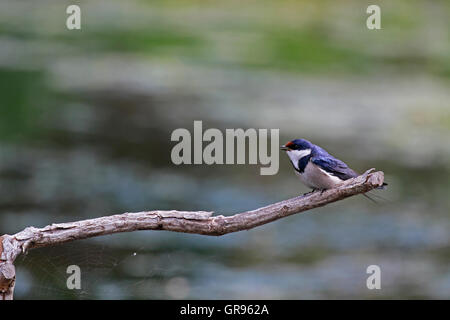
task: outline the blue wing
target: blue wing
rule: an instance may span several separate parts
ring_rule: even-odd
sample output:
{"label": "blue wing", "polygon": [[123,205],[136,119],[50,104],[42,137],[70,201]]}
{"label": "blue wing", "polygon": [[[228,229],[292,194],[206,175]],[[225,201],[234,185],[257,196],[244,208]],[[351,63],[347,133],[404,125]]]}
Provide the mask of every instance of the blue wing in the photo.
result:
{"label": "blue wing", "polygon": [[311,158],[311,162],[318,166],[327,172],[343,180],[346,180],[358,176],[358,174],[347,166],[344,162],[331,156],[327,154],[328,155],[316,155]]}

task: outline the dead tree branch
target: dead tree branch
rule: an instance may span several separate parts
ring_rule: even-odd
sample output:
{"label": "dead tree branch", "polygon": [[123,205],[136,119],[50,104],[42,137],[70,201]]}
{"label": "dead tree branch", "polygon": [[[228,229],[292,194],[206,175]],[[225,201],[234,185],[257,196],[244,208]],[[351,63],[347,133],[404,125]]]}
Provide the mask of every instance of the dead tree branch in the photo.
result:
{"label": "dead tree branch", "polygon": [[257,209],[229,216],[218,215],[212,216],[213,212],[200,211],[196,212],[182,211],[149,211],[133,213],[127,213],[67,223],[52,224],[42,228],[29,227],[13,235],[4,235],[0,237],[0,300],[12,299],[15,280],[14,260],[29,249],[56,245],[71,241],[122,232],[130,232],[140,230],[160,230],[216,236],[249,229],[298,213],[338,201],[351,196],[367,192],[382,185],[384,180],[384,174],[380,171],[376,172],[372,169],[355,178],[347,181],[336,188],[320,192],[315,192],[276,203]]}

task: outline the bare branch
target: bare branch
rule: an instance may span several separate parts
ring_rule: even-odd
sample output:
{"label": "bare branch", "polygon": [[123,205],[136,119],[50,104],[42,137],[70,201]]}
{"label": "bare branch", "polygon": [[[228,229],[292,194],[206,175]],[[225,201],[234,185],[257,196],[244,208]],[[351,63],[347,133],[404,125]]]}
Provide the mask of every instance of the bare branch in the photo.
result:
{"label": "bare branch", "polygon": [[29,249],[55,245],[76,240],[123,232],[130,232],[140,230],[162,230],[216,236],[249,229],[298,213],[328,204],[358,194],[365,193],[375,188],[382,186],[384,179],[384,173],[380,171],[374,172],[373,168],[363,174],[342,184],[335,188],[321,192],[315,192],[276,203],[257,209],[229,216],[218,215],[213,217],[213,212],[199,211],[195,212],[185,211],[149,211],[133,213],[127,213],[67,223],[52,224],[42,228],[29,227],[13,235],[5,235],[0,238],[0,293],[11,298],[15,280],[15,275],[13,263],[19,254]]}

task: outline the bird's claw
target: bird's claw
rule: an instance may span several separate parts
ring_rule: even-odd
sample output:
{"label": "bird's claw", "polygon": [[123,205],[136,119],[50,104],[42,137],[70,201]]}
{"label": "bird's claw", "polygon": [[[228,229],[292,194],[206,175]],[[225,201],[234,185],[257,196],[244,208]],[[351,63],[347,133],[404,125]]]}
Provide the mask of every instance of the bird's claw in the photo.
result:
{"label": "bird's claw", "polygon": [[328,190],[326,189],[320,189],[314,188],[316,189],[313,189],[310,191],[303,194],[303,196],[305,196],[313,193],[317,191],[319,191],[321,195],[326,191]]}
{"label": "bird's claw", "polygon": [[313,193],[318,190],[316,189],[312,189],[312,190],[303,194],[303,196],[305,196]]}

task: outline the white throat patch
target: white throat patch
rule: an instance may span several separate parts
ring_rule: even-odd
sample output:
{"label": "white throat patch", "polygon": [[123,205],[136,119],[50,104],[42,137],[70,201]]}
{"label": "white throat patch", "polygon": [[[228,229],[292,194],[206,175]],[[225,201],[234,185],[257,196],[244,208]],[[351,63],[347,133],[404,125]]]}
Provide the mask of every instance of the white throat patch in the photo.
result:
{"label": "white throat patch", "polygon": [[298,165],[298,161],[302,158],[311,154],[311,149],[306,149],[304,150],[290,150],[286,151],[291,161],[296,169],[299,170]]}

